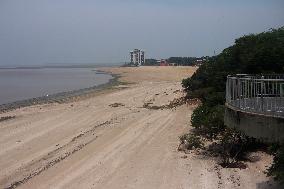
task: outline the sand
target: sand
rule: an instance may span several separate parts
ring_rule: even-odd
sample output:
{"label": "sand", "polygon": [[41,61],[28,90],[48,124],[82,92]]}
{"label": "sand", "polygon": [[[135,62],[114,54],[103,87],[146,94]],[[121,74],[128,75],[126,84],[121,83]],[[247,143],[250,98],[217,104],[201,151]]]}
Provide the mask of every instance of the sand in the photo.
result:
{"label": "sand", "polygon": [[0,114],[0,117],[13,116],[8,119],[0,122],[0,188],[16,187],[29,189],[34,188],[96,188],[111,189],[134,188],[141,189],[190,188],[194,189],[205,188],[275,188],[274,183],[266,176],[264,172],[272,161],[272,157],[258,151],[261,161],[250,163],[247,169],[222,169],[213,159],[204,157],[193,153],[186,155],[176,150],[179,144],[178,137],[190,129],[190,117],[196,105],[183,105],[173,109],[147,109],[142,106],[147,103],[151,103],[157,107],[169,104],[173,99],[183,97],[181,80],[192,75],[196,69],[192,67],[140,67],[138,68],[102,68],[102,70],[122,75],[120,80],[129,84],[117,86],[112,90],[75,101],[61,104],[56,103],[26,107]]}

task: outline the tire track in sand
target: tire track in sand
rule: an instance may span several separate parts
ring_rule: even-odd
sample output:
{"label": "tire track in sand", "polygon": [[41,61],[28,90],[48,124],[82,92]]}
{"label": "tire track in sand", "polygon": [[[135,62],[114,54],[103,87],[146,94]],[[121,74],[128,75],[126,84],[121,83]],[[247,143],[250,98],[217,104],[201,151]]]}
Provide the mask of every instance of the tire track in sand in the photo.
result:
{"label": "tire track in sand", "polygon": [[4,184],[4,188],[6,189],[10,189],[15,188],[27,182],[27,181],[40,174],[44,171],[50,168],[61,161],[67,158],[71,155],[77,152],[82,149],[89,144],[96,140],[98,136],[95,135],[95,132],[96,128],[112,124],[113,120],[112,118],[111,120],[103,122],[103,123],[96,125],[89,130],[86,131],[74,137],[71,141],[64,145],[51,152],[50,152],[43,157],[37,160],[34,160],[29,164],[24,167],[21,168],[7,178],[0,181],[0,185]]}

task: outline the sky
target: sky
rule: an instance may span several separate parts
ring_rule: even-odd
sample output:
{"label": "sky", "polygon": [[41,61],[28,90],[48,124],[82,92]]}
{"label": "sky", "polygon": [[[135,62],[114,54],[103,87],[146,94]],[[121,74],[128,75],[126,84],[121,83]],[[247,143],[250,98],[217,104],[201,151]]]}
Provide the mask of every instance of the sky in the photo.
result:
{"label": "sky", "polygon": [[146,58],[167,58],[173,56],[211,56],[220,53],[225,48],[233,44],[235,39],[244,35],[266,31],[272,28],[278,28],[284,25],[284,0],[278,0],[151,0],[0,0],[0,66],[19,65],[73,64],[105,64],[120,63],[129,61],[129,51],[135,48],[146,50]]}

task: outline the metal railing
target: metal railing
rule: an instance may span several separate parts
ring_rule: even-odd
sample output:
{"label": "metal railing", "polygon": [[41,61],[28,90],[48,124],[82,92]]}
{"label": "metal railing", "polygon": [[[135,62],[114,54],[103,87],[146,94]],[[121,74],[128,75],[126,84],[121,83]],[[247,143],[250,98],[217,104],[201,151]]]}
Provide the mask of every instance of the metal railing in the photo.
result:
{"label": "metal railing", "polygon": [[279,117],[284,117],[284,75],[256,75],[238,74],[233,76],[227,76],[226,91],[226,103],[231,106],[248,112],[259,113],[267,115],[271,115]]}

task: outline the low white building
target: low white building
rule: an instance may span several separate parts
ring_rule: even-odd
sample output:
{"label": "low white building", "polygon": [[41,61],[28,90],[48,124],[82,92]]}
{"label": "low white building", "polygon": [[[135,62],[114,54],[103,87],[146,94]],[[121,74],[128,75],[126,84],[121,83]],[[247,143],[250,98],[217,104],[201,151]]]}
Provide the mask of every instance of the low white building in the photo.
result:
{"label": "low white building", "polygon": [[130,61],[132,65],[139,66],[143,65],[145,62],[145,52],[143,50],[137,49],[132,50],[134,51],[130,51]]}

